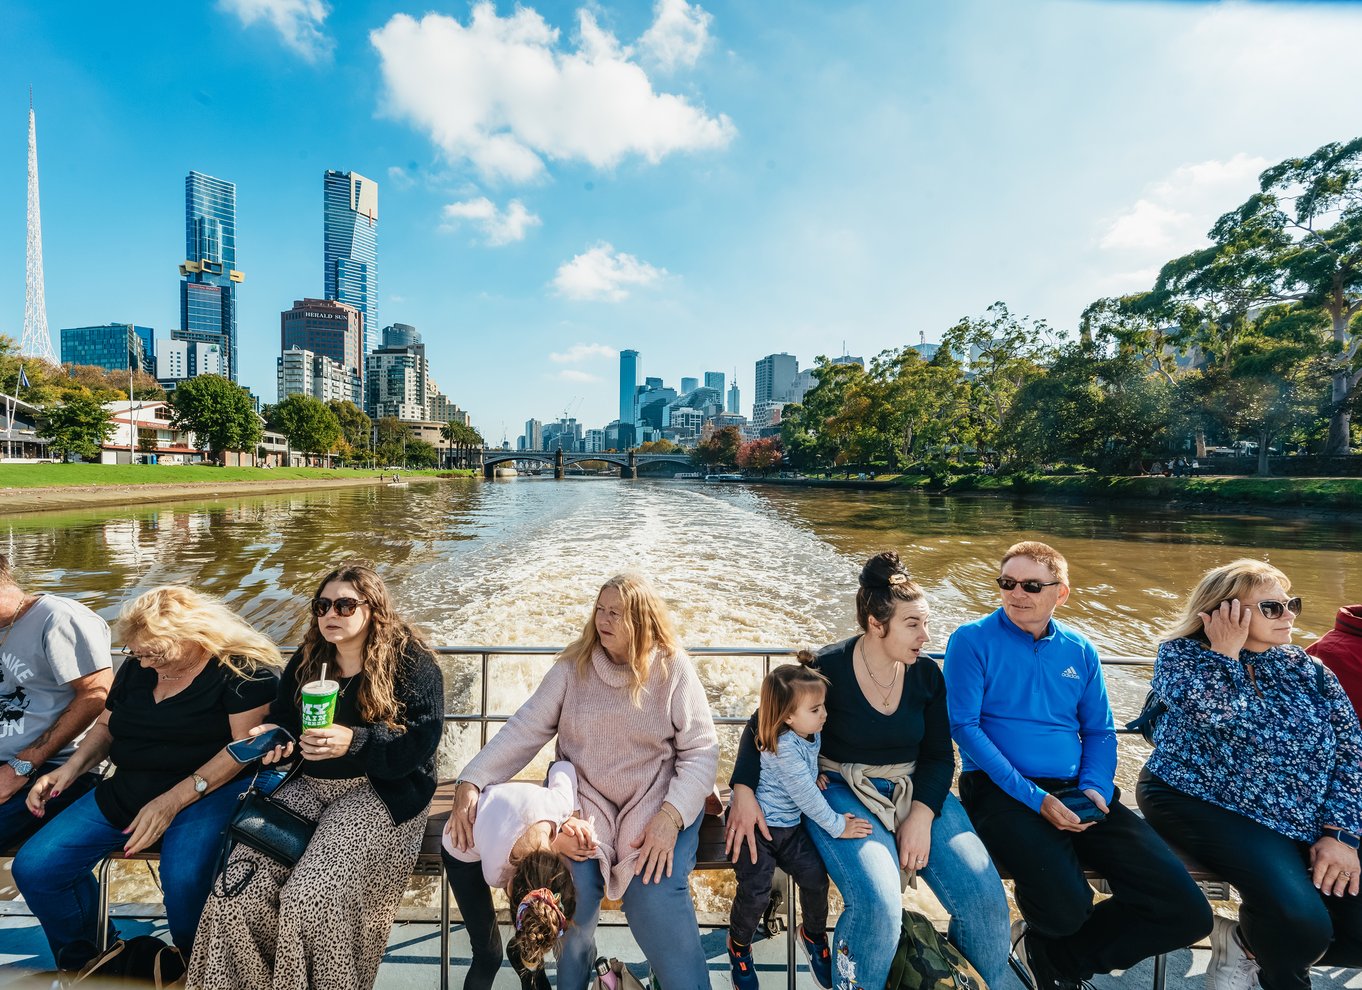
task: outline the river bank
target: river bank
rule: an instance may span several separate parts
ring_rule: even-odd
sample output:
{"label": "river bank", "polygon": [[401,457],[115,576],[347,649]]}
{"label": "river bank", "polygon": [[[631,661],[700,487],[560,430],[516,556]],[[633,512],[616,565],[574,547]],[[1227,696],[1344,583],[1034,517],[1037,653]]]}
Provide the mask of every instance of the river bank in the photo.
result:
{"label": "river bank", "polygon": [[[161,502],[210,497],[265,494],[382,484],[393,475],[382,471],[308,468],[260,468],[195,465],[0,464],[0,513],[7,514],[124,505],[130,502]],[[470,477],[474,472],[429,471],[400,472],[403,478]]]}
{"label": "river bank", "polygon": [[1090,475],[1052,476],[1023,474],[1003,476],[975,475],[936,477],[925,475],[892,475],[871,479],[747,479],[756,483],[855,490],[905,490],[936,494],[994,494],[1028,498],[1137,503],[1145,502],[1225,508],[1304,509],[1312,512],[1350,514],[1362,511],[1362,478],[1253,477],[1227,476],[1184,478],[1138,476],[1116,477]]}

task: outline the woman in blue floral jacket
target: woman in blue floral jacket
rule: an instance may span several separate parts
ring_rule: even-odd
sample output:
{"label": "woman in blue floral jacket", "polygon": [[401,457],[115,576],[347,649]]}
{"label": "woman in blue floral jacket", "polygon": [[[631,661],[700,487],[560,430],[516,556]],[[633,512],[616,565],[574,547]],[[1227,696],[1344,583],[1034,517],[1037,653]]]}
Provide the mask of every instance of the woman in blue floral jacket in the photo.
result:
{"label": "woman in blue floral jacket", "polygon": [[1355,711],[1334,676],[1290,641],[1302,599],[1289,596],[1290,581],[1281,571],[1257,560],[1239,560],[1208,572],[1193,591],[1157,657],[1152,688],[1168,707],[1154,732],[1155,750],[1141,775],[1137,794],[1141,810],[1166,840],[1233,884],[1243,897],[1239,924],[1218,916],[1213,934],[1208,990],[1309,990],[1311,964],[1362,967],[1362,899],[1359,895],[1358,833],[1362,828],[1362,734]]}

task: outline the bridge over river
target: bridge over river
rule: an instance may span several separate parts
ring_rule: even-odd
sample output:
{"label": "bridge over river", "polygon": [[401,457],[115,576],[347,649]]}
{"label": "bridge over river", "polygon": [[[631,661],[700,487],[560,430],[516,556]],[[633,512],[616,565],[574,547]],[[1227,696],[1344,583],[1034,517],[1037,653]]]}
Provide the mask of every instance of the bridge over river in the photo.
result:
{"label": "bridge over river", "polygon": [[496,465],[513,462],[536,461],[553,466],[555,479],[564,479],[567,466],[589,461],[610,463],[620,468],[622,478],[636,478],[640,467],[651,464],[666,463],[689,467],[693,464],[689,456],[682,453],[656,454],[639,452],[632,450],[624,452],[570,452],[562,450],[510,450],[502,448],[485,448],[482,453],[482,463],[485,478],[494,479]]}

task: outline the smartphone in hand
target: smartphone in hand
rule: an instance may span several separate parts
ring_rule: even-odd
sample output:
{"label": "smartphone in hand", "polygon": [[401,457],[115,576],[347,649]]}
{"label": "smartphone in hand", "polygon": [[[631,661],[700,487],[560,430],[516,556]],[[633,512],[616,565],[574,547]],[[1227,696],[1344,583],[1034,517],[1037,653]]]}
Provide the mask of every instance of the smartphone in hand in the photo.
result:
{"label": "smartphone in hand", "polygon": [[1053,796],[1057,798],[1064,806],[1078,816],[1080,824],[1086,824],[1103,820],[1106,816],[1087,794],[1076,788],[1067,788],[1053,792]]}
{"label": "smartphone in hand", "polygon": [[292,735],[284,728],[277,726],[256,736],[234,741],[226,746],[227,753],[239,763],[246,764],[258,759],[271,751],[277,746],[294,742]]}

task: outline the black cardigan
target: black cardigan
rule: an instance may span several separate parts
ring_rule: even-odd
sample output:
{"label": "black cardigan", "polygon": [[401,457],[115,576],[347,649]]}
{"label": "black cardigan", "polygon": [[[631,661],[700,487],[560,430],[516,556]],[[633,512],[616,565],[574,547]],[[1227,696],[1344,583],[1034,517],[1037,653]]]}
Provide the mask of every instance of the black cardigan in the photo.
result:
{"label": "black cardigan", "polygon": [[[856,680],[852,657],[858,636],[820,649],[812,665],[831,681],[827,696],[828,718],[821,737],[821,753],[838,762],[878,765],[915,762],[913,797],[939,816],[954,777],[955,759],[951,740],[944,679],[937,662],[924,656],[902,671],[905,681],[898,709],[888,714],[878,711],[866,700]],[[755,790],[760,777],[760,755],[755,744],[756,714],[743,731],[730,784],[742,784]]]}
{"label": "black cardigan", "polygon": [[[396,697],[404,707],[401,720],[406,731],[396,731],[383,724],[350,724],[354,737],[345,759],[353,759],[368,779],[397,826],[414,818],[428,805],[436,790],[435,755],[443,733],[444,689],[442,674],[433,654],[423,647],[409,646],[400,659],[395,681]],[[296,738],[301,735],[301,711],[297,696],[299,684],[297,676],[302,657],[301,649],[294,654],[285,669],[268,719],[291,732]]]}

